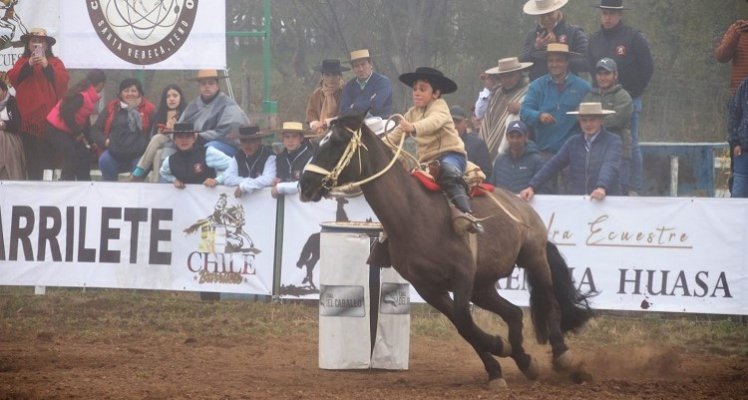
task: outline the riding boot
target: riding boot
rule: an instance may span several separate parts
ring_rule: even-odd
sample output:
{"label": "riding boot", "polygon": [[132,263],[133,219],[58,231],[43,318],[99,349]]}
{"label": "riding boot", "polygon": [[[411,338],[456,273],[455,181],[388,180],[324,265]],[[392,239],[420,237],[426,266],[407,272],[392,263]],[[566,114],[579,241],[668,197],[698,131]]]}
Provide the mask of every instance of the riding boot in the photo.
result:
{"label": "riding boot", "polygon": [[466,230],[469,232],[479,234],[484,232],[484,228],[478,219],[472,215],[472,211],[466,189],[463,183],[459,181],[451,180],[442,184],[443,189],[454,206],[452,213],[453,222],[460,232]]}

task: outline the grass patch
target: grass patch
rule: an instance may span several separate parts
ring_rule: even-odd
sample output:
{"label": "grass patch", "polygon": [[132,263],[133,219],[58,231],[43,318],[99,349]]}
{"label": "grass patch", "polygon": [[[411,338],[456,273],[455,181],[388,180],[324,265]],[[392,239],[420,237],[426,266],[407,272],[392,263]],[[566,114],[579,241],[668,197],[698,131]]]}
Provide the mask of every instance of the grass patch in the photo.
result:
{"label": "grass patch", "polygon": [[[33,289],[26,287],[0,287],[0,337],[7,341],[23,337],[51,338],[65,337],[91,341],[147,337],[166,340],[186,340],[190,338],[225,345],[242,337],[274,337],[315,336],[318,332],[318,310],[316,301],[272,303],[239,300],[226,300],[218,302],[201,301],[197,293],[106,289],[48,288],[45,296],[33,296]],[[676,317],[669,315],[631,313],[624,315],[603,315],[591,321],[580,334],[569,336],[570,345],[668,346],[681,348],[687,352],[748,356],[748,327],[738,319],[711,319],[700,316]],[[411,308],[411,333],[413,337],[450,338],[458,335],[451,321],[426,304],[413,304]],[[474,306],[473,316],[477,324],[489,333],[506,336],[507,326],[499,317]],[[528,313],[525,311],[524,332],[527,341],[533,341],[534,336]]]}

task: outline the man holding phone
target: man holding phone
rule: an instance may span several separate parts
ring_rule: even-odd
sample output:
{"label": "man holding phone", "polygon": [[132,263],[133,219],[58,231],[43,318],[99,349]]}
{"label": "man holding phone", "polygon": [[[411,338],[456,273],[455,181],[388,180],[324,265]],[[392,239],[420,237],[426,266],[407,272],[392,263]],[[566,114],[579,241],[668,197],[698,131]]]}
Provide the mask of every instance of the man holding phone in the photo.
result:
{"label": "man holding phone", "polygon": [[[536,27],[528,33],[524,44],[520,61],[533,63],[529,70],[530,82],[548,73],[547,65],[544,52],[549,44],[556,43],[568,45],[570,51],[585,56],[588,48],[588,38],[586,34],[580,27],[567,22],[562,9],[568,2],[568,0],[528,0],[523,7],[523,13],[536,17]],[[582,56],[571,60],[570,71],[575,74],[588,71],[588,65]]]}
{"label": "man holding phone", "polygon": [[53,150],[46,140],[46,118],[48,113],[65,94],[68,88],[69,75],[62,61],[53,54],[52,47],[56,42],[43,28],[34,28],[20,37],[26,49],[22,55],[8,72],[8,78],[11,85],[15,88],[18,107],[22,116],[21,131],[27,168],[27,175],[29,180],[41,180],[44,168],[52,168],[52,158]]}

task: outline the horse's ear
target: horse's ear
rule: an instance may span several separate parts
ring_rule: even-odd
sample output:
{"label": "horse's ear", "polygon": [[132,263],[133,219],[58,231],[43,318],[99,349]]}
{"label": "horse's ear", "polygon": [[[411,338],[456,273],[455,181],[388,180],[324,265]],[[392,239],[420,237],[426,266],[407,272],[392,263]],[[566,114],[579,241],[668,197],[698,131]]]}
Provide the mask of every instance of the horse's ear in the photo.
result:
{"label": "horse's ear", "polygon": [[345,125],[352,129],[356,130],[360,128],[364,123],[365,118],[368,112],[368,109],[362,113],[351,111],[342,114],[338,119],[342,121]]}

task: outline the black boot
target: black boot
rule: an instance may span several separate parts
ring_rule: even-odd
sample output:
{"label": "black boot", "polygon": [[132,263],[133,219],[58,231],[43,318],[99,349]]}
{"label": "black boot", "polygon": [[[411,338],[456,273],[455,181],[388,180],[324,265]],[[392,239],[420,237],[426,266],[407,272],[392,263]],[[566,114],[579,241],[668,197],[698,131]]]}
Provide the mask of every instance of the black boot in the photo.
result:
{"label": "black boot", "polygon": [[456,226],[467,230],[468,232],[481,234],[484,233],[484,229],[479,220],[472,215],[472,211],[466,189],[464,183],[452,180],[446,183],[442,183],[442,187],[447,195],[450,201],[454,204],[455,208],[453,212],[453,220]]}

